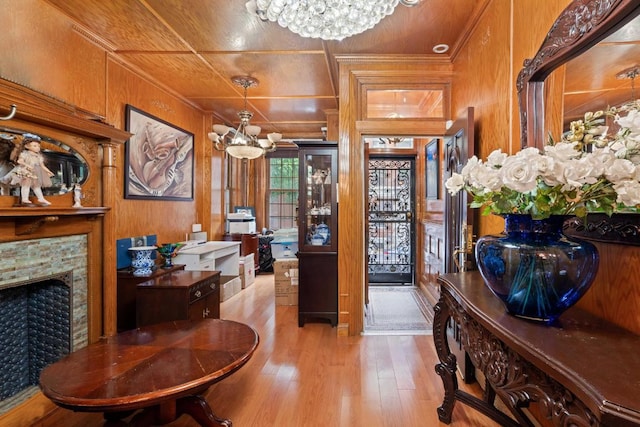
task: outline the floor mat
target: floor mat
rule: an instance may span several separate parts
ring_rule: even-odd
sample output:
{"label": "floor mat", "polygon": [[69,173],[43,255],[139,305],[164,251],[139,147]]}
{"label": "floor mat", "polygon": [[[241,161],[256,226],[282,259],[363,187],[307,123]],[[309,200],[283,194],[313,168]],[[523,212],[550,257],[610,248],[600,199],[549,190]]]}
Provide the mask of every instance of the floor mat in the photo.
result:
{"label": "floor mat", "polygon": [[378,287],[370,286],[369,291],[369,302],[365,311],[365,335],[432,335],[433,309],[416,286],[386,286]]}

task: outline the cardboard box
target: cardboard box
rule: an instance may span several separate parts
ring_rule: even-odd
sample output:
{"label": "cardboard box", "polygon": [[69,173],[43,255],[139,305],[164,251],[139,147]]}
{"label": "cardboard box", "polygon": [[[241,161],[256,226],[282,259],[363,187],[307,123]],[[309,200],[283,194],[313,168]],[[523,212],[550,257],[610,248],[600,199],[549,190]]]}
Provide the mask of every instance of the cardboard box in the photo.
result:
{"label": "cardboard box", "polygon": [[[277,260],[273,263],[274,275],[276,281],[281,280],[290,280],[291,274],[290,270],[298,270],[298,258],[293,259],[285,259]],[[297,271],[294,276],[297,277]]]}
{"label": "cardboard box", "polygon": [[276,305],[298,305],[298,259],[288,259],[286,260],[276,260],[273,265],[274,265],[275,300]]}
{"label": "cardboard box", "polygon": [[227,300],[238,293],[242,290],[241,281],[240,276],[220,276],[220,301],[222,302]]}
{"label": "cardboard box", "polygon": [[275,241],[270,242],[272,257],[277,260],[286,259],[297,259],[296,255],[298,251],[298,241],[283,241],[279,242]]}
{"label": "cardboard box", "polygon": [[241,273],[239,273],[241,280],[241,288],[244,289],[251,285],[255,282],[255,273],[254,254],[252,253],[240,259],[239,269]]}
{"label": "cardboard box", "polygon": [[288,293],[284,294],[276,295],[275,298],[275,302],[276,306],[291,306],[298,305],[298,292],[297,288]]}

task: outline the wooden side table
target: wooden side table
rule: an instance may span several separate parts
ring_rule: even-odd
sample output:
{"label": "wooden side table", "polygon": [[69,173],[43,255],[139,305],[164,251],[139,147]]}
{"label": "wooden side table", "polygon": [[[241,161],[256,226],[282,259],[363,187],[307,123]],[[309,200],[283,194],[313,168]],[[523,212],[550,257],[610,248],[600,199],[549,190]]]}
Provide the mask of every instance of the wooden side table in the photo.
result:
{"label": "wooden side table", "polygon": [[220,318],[220,271],[195,271],[177,270],[151,279],[137,285],[136,294],[136,327],[141,327],[162,322],[178,320],[197,320],[207,318]]}
{"label": "wooden side table", "polygon": [[216,416],[202,394],[213,384],[234,373],[248,362],[258,345],[259,337],[252,327],[238,322],[216,319],[206,319],[197,321],[183,321],[163,323],[127,331],[101,340],[72,353],[42,370],[40,377],[40,387],[44,395],[60,406],[74,411],[103,412],[107,421],[105,426],[123,426],[122,419],[141,409],[130,420],[130,425],[143,426],[167,424],[177,419],[184,413],[189,414],[202,426],[232,426],[232,421]]}

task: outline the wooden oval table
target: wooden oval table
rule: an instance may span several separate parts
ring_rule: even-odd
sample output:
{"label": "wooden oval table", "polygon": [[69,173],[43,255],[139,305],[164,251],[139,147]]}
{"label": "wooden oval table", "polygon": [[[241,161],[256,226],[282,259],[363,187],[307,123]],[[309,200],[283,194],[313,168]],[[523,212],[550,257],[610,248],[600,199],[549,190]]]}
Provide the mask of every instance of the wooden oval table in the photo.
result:
{"label": "wooden oval table", "polygon": [[40,388],[45,395],[59,406],[76,411],[95,412],[104,412],[107,425],[124,425],[123,419],[142,409],[131,418],[130,423],[136,425],[159,425],[171,422],[183,414],[189,414],[203,426],[232,425],[231,421],[215,415],[202,395],[211,385],[234,373],[250,359],[259,343],[259,338],[255,330],[247,325],[232,321],[216,319],[204,319],[196,321],[177,321],[158,324],[124,332],[104,339],[72,353],[42,370],[40,377]]}

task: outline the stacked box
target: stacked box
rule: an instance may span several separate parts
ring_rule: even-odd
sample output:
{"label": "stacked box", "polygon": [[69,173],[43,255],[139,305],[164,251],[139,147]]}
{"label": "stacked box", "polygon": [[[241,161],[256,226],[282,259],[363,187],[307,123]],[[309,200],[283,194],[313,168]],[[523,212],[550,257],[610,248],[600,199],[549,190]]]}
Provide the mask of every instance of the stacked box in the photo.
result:
{"label": "stacked box", "polygon": [[296,255],[298,251],[298,241],[276,241],[275,240],[270,242],[272,257],[277,260],[284,259],[297,259]]}
{"label": "stacked box", "polygon": [[252,253],[240,259],[239,269],[240,271],[241,284],[241,288],[244,289],[251,285],[255,282],[255,266],[254,259],[255,255]]}
{"label": "stacked box", "polygon": [[275,297],[276,305],[298,305],[298,259],[283,259],[281,260],[276,260],[273,265],[274,269]]}
{"label": "stacked box", "polygon": [[241,280],[239,276],[220,276],[220,301],[222,302],[227,300],[241,291]]}

